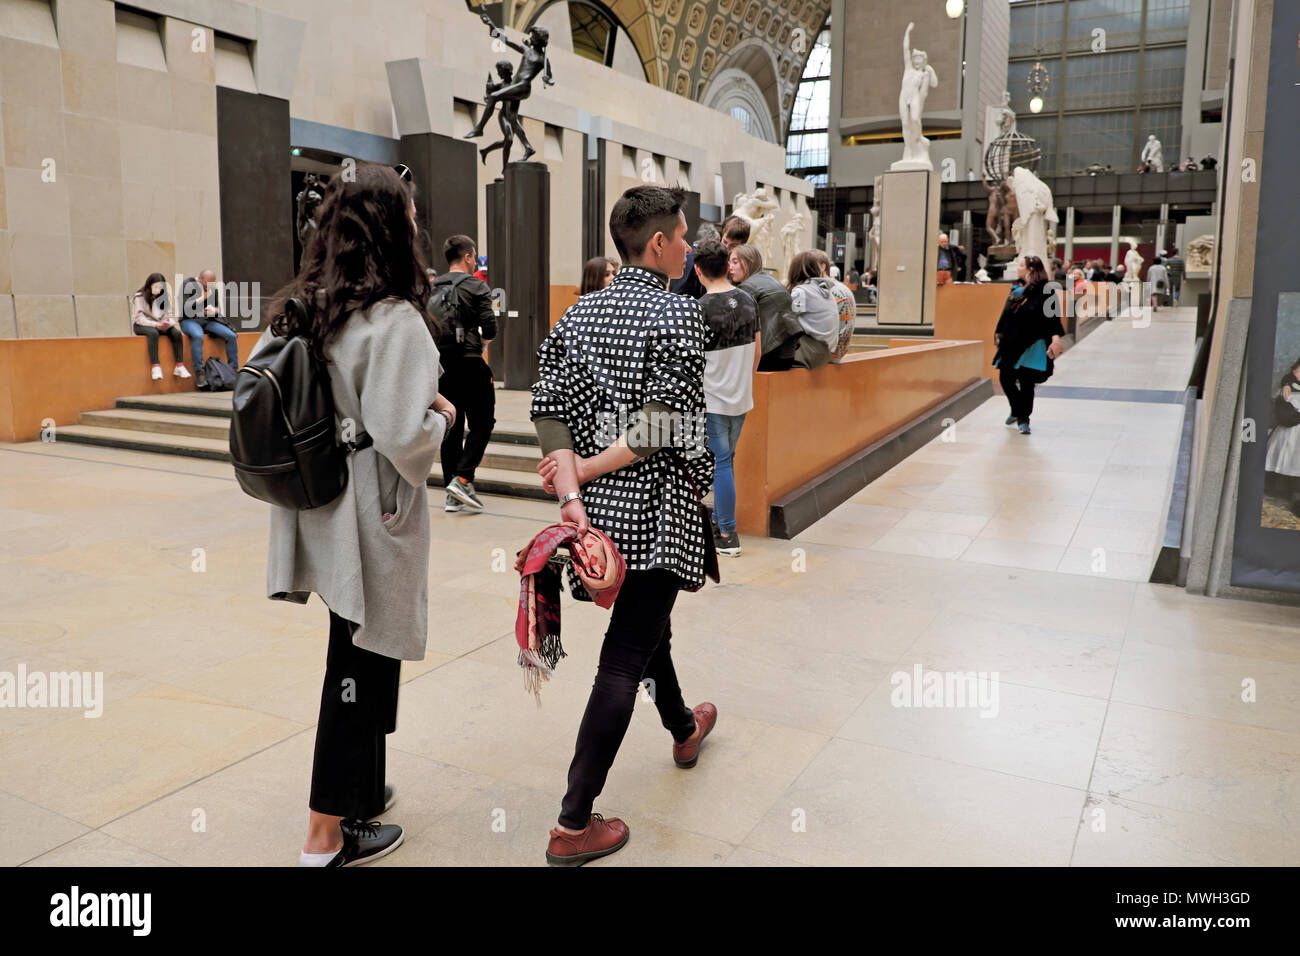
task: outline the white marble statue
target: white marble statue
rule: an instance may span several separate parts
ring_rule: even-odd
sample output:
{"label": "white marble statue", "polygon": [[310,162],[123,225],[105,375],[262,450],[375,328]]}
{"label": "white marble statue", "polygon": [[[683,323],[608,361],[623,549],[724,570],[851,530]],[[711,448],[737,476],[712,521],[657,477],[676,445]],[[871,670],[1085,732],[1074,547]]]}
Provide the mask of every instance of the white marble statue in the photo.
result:
{"label": "white marble statue", "polygon": [[770,196],[765,186],[760,186],[753,194],[738,193],[733,199],[733,214],[749,221],[751,228],[749,244],[754,246],[761,254],[765,265],[772,263],[775,213],[780,204]]}
{"label": "white marble statue", "polygon": [[930,141],[922,133],[922,117],[926,97],[930,89],[938,85],[937,76],[924,51],[911,48],[910,39],[914,24],[909,22],[903,41],[904,71],[899,96],[899,107],[904,145],[903,159],[892,164],[890,169],[934,169],[929,154]]}
{"label": "white marble statue", "polygon": [[874,180],[873,197],[873,203],[870,210],[871,218],[871,224],[868,231],[868,237],[872,247],[872,259],[871,264],[873,268],[878,267],[880,259],[881,208],[883,185],[883,176],[876,176]]}
{"label": "white marble statue", "polygon": [[1163,165],[1162,144],[1152,133],[1143,148],[1140,155],[1140,160],[1143,165],[1150,164],[1154,172],[1163,172]]}
{"label": "white marble statue", "polygon": [[1018,215],[1012,224],[1012,239],[1019,257],[1034,255],[1040,257],[1046,264],[1054,252],[1048,245],[1049,230],[1054,233],[1054,226],[1059,222],[1050,188],[1031,171],[1018,166],[1013,172],[1009,182],[1018,207]]}
{"label": "white marble statue", "polygon": [[809,219],[802,213],[796,212],[786,224],[780,230],[784,260],[780,271],[784,272],[796,255],[808,247],[805,235],[809,230]]}
{"label": "white marble statue", "polygon": [[1187,273],[1194,273],[1209,272],[1213,269],[1215,246],[1215,237],[1211,234],[1204,234],[1188,242],[1185,268]]}
{"label": "white marble statue", "polygon": [[986,156],[994,140],[1000,135],[1016,131],[1016,113],[1010,107],[1010,92],[1003,90],[1001,106],[989,106],[986,110],[986,119],[984,141],[984,151]]}

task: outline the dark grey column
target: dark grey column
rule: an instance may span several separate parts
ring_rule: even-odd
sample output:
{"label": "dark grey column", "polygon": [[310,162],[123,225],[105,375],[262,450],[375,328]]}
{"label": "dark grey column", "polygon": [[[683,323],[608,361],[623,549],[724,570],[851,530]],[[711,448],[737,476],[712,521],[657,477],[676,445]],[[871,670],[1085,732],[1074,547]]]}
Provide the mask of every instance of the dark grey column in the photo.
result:
{"label": "dark grey column", "polygon": [[502,320],[507,333],[502,347],[505,387],[514,390],[528,390],[537,378],[536,350],[549,330],[550,271],[549,266],[549,170],[543,162],[508,163],[505,172],[505,223],[507,227],[505,277],[507,313]]}
{"label": "dark grey column", "polygon": [[[505,182],[499,179],[486,187],[486,217],[488,285],[494,289],[504,289],[506,285],[507,244]],[[488,346],[488,361],[494,377],[498,381],[505,381],[504,349],[510,333],[508,317],[503,310],[498,320],[498,333]]]}
{"label": "dark grey column", "polygon": [[399,147],[399,161],[411,168],[414,177],[418,220],[421,231],[419,246],[427,264],[440,273],[446,271],[447,264],[442,254],[442,244],[449,235],[462,234],[478,239],[476,196],[477,183],[476,152],[474,143],[438,134],[424,133],[401,136]]}
{"label": "dark grey column", "polygon": [[[240,283],[241,294],[226,296],[226,314],[238,332],[262,329],[262,304],[293,278],[294,212],[291,192],[289,100],[217,86],[217,128],[222,266],[219,278],[222,283]],[[216,263],[176,261],[176,269],[189,277],[204,269],[216,267]]]}

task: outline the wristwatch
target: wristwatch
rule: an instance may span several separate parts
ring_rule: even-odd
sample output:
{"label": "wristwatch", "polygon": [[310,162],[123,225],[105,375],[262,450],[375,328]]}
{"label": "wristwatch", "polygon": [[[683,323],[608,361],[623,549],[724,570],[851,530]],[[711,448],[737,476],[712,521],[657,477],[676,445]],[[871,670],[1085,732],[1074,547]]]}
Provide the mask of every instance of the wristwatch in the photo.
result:
{"label": "wristwatch", "polygon": [[575,491],[565,495],[559,499],[559,505],[562,507],[568,503],[575,500],[581,501],[582,499],[580,492]]}

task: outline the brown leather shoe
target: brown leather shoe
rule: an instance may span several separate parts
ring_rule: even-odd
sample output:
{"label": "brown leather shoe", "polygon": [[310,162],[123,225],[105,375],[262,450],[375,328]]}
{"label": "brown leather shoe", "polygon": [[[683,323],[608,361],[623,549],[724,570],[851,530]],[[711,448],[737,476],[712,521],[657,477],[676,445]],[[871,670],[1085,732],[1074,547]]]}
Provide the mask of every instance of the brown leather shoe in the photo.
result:
{"label": "brown leather shoe", "polygon": [[547,862],[554,866],[580,866],[589,861],[614,853],[625,845],[629,837],[629,830],[625,823],[617,818],[605,819],[600,813],[592,813],[587,826],[580,834],[570,834],[552,827],[546,855]]}
{"label": "brown leather shoe", "polygon": [[699,750],[704,738],[712,731],[717,719],[717,709],[712,703],[705,702],[693,708],[696,724],[695,733],[683,743],[673,743],[673,758],[678,768],[691,769],[697,763]]}

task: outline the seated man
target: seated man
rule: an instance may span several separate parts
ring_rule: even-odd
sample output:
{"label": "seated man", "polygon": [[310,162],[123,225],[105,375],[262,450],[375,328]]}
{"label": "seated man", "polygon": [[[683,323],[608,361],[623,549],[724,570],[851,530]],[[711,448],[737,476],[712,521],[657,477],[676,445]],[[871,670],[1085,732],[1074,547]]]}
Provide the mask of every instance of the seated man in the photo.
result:
{"label": "seated man", "polygon": [[183,282],[181,297],[181,330],[189,337],[192,360],[196,376],[196,387],[202,389],[206,387],[205,375],[203,369],[203,353],[204,335],[209,334],[224,341],[227,355],[227,360],[233,370],[239,367],[237,334],[222,315],[218,284],[214,271],[207,269]]}

